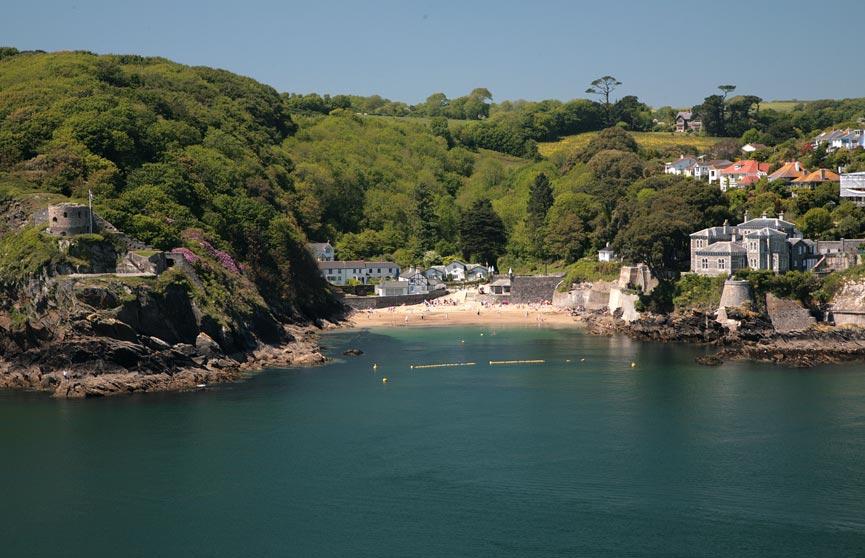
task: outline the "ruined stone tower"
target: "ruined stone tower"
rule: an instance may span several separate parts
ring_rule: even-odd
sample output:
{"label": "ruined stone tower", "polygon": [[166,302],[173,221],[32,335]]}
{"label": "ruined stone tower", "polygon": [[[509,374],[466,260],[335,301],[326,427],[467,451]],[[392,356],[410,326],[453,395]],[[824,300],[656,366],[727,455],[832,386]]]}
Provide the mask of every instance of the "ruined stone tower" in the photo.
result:
{"label": "ruined stone tower", "polygon": [[89,207],[86,205],[67,203],[54,205],[48,207],[48,221],[49,225],[48,229],[51,234],[62,236],[68,236],[90,232],[91,215]]}

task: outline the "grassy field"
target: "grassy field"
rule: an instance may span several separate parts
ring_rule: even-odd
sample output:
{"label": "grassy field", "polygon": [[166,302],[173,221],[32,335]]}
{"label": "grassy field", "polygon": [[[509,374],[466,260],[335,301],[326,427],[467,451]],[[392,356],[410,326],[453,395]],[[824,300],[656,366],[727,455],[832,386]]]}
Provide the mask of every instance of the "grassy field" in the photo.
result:
{"label": "grassy field", "polygon": [[767,101],[760,103],[760,109],[769,109],[784,113],[792,111],[798,104],[808,103],[808,101],[788,100],[780,100],[778,101]]}
{"label": "grassy field", "polygon": [[[647,149],[663,149],[678,146],[690,146],[704,152],[721,138],[680,134],[675,134],[671,132],[631,132],[639,145]],[[585,147],[588,143],[599,132],[588,132],[567,137],[555,142],[546,142],[538,144],[541,155],[546,157],[563,150],[570,152]]]}

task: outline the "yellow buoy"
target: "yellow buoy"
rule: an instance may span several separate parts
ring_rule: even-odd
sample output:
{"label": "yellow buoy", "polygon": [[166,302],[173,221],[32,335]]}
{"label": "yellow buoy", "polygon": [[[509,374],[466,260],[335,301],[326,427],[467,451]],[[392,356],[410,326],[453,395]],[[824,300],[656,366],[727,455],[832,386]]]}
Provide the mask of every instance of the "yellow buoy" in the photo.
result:
{"label": "yellow buoy", "polygon": [[585,361],[585,358],[581,358],[580,361],[583,362]]}
{"label": "yellow buoy", "polygon": [[566,363],[570,363],[571,361],[570,359],[566,359]]}
{"label": "yellow buoy", "polygon": [[383,377],[382,379],[382,383],[388,383],[388,379],[387,377]]}
{"label": "yellow buoy", "polygon": [[630,366],[632,367],[630,368],[634,368],[636,367],[636,363],[635,362],[631,362]]}
{"label": "yellow buoy", "polygon": [[377,364],[373,364],[373,368],[374,370],[377,369]]}

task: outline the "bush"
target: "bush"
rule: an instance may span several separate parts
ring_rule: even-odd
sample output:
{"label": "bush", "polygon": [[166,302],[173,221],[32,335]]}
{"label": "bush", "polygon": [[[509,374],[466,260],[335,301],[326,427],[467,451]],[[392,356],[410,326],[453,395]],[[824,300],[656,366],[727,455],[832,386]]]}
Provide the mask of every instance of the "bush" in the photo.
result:
{"label": "bush", "polygon": [[564,292],[568,291],[573,284],[578,284],[584,282],[607,281],[615,281],[619,276],[621,264],[617,262],[601,262],[591,257],[587,257],[576,262],[567,268],[565,276],[561,284],[560,289]]}
{"label": "bush", "polygon": [[710,277],[692,274],[682,276],[675,286],[675,293],[672,301],[675,309],[680,311],[693,309],[705,312],[715,311],[719,305],[725,279],[725,276]]}

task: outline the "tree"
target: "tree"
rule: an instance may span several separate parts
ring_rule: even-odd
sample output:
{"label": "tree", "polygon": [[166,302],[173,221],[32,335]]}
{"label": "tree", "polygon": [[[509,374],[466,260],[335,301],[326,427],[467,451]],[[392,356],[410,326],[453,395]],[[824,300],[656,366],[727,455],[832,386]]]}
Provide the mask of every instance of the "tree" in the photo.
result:
{"label": "tree", "polygon": [[544,173],[540,173],[536,177],[530,188],[529,197],[527,208],[527,226],[535,256],[542,259],[545,257],[544,248],[544,225],[547,214],[554,202],[553,193],[549,180]]}
{"label": "tree", "polygon": [[728,84],[724,85],[719,85],[718,88],[723,94],[723,100],[727,101],[726,100],[727,96],[731,93],[736,90],[736,85]]}
{"label": "tree", "polygon": [[603,130],[596,136],[590,140],[586,147],[581,150],[578,155],[579,159],[584,163],[586,163],[599,152],[605,150],[628,151],[633,153],[637,153],[639,148],[633,136],[623,129],[616,127],[612,127]]}
{"label": "tree", "polygon": [[808,238],[814,238],[823,239],[827,237],[829,232],[833,226],[832,218],[830,212],[822,207],[809,209],[801,219],[802,233]]}
{"label": "tree", "polygon": [[550,218],[545,228],[546,232],[544,237],[545,245],[545,250],[548,254],[558,257],[568,263],[573,263],[582,257],[585,251],[588,239],[583,221],[575,214],[571,212],[565,211],[558,214],[555,219]]}
{"label": "tree", "polygon": [[466,259],[481,263],[495,265],[499,256],[504,253],[507,241],[507,237],[504,224],[501,219],[495,212],[489,199],[484,198],[476,201],[471,205],[470,209],[462,214],[460,224],[460,237],[461,251]]}
{"label": "tree", "polygon": [[693,107],[692,112],[700,116],[704,128],[709,135],[724,137],[726,133],[725,100],[721,95],[710,95],[704,99],[704,102],[700,105]]}
{"label": "tree", "polygon": [[428,185],[420,182],[415,188],[413,193],[414,200],[415,234],[418,247],[421,253],[433,249],[438,239],[438,227],[436,221],[436,216],[433,204],[433,198]]}
{"label": "tree", "polygon": [[612,108],[610,100],[610,96],[615,89],[623,83],[612,76],[607,75],[593,81],[585,92],[589,94],[595,95],[602,99],[606,115],[606,124],[609,126],[613,124],[612,119]]}
{"label": "tree", "polygon": [[430,121],[430,130],[433,135],[443,138],[447,143],[449,149],[453,147],[455,143],[449,128],[447,119],[442,116],[435,116]]}

